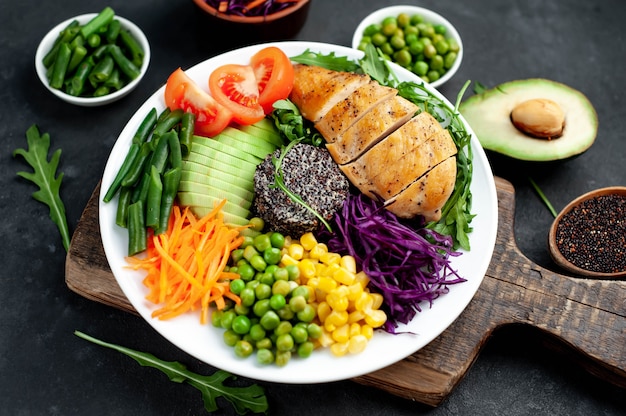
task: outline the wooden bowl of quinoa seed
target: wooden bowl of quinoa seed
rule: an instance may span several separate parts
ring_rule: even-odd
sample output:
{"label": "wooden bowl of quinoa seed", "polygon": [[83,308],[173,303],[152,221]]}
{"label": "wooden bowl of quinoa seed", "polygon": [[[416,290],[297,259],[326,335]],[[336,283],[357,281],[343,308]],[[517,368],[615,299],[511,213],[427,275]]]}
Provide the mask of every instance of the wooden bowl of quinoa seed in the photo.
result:
{"label": "wooden bowl of quinoa seed", "polygon": [[580,276],[599,278],[617,278],[626,277],[626,187],[619,186],[596,189],[575,199],[562,210],[555,219],[550,229],[548,240],[549,250],[552,258],[555,263],[564,269]]}

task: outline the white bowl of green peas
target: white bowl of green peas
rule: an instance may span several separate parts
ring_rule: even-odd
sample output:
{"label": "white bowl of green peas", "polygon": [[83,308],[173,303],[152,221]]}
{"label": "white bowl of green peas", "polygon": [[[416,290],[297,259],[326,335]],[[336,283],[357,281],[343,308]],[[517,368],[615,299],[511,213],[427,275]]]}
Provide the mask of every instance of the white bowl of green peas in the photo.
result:
{"label": "white bowl of green peas", "polygon": [[463,49],[461,37],[455,28],[447,19],[435,12],[421,7],[405,5],[399,5],[379,9],[364,18],[353,33],[352,48],[364,50],[366,44],[370,43],[377,47],[384,55],[388,59],[411,71],[435,88],[441,86],[455,74],[460,66],[463,56]]}
{"label": "white bowl of green peas", "polygon": [[109,104],[125,96],[135,88],[146,73],[150,60],[150,48],[146,36],[135,24],[124,18],[116,15],[109,6],[98,13],[85,14],[71,18],[59,24],[47,33],[39,45],[35,57],[35,68],[38,76],[45,87],[55,95],[68,103],[88,107]]}

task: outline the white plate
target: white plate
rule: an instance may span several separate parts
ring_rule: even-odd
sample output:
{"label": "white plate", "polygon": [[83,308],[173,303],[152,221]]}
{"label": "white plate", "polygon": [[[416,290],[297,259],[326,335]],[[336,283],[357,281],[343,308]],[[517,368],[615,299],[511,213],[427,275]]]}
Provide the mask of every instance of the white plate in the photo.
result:
{"label": "white plate", "polygon": [[[474,160],[474,172],[471,187],[473,195],[473,210],[476,215],[472,223],[474,231],[470,236],[472,250],[453,259],[452,265],[468,281],[450,287],[450,292],[434,301],[434,307],[423,310],[407,325],[399,328],[399,332],[405,331],[414,334],[391,335],[378,330],[364,352],[357,355],[336,358],[326,349],[316,351],[307,359],[292,359],[285,367],[257,365],[253,356],[243,360],[236,357],[232,348],[222,342],[222,331],[209,325],[200,326],[198,313],[190,313],[165,322],[150,317],[156,306],[145,300],[146,290],[142,283],[143,274],[126,269],[127,237],[126,230],[115,226],[116,199],[106,204],[100,201],[99,208],[101,235],[108,262],[119,285],[133,306],[146,321],[170,342],[203,362],[238,375],[258,380],[286,383],[320,383],[352,378],[380,369],[403,359],[426,345],[446,329],[460,314],[474,296],[488,267],[495,243],[497,228],[497,198],[494,179],[484,152],[474,135],[472,141]],[[159,112],[165,108],[162,87],[147,100],[125,126],[111,152],[102,179],[102,192],[107,190],[128,150],[133,134],[149,110],[155,106]],[[252,55],[267,44],[247,47],[226,53],[203,62],[187,70],[187,74],[203,87],[211,71],[224,63],[246,64]],[[308,49],[326,54],[333,52],[340,56],[359,58],[362,53],[350,48],[320,43],[302,42],[275,42],[288,56],[295,56]],[[403,80],[418,80],[415,75],[405,70],[397,70],[397,76]],[[434,94],[445,100],[436,90],[430,88]]]}

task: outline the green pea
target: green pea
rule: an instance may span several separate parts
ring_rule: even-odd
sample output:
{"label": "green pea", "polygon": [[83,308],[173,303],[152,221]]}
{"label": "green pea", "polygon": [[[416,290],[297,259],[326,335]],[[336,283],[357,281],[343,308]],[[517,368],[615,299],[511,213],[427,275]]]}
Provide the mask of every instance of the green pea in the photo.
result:
{"label": "green pea", "polygon": [[268,234],[260,234],[254,238],[254,245],[258,252],[261,253],[267,249],[272,246],[271,245],[270,238]]}
{"label": "green pea", "polygon": [[403,36],[395,35],[390,38],[390,39],[389,43],[393,49],[398,50],[402,49],[407,45]]}
{"label": "green pea", "polygon": [[223,334],[223,340],[225,344],[231,347],[235,346],[237,342],[239,342],[241,339],[240,335],[229,329],[230,330],[226,330]]}
{"label": "green pea", "polygon": [[264,272],[259,272],[257,275],[256,280],[257,280],[261,283],[269,286],[273,285],[274,281],[274,277],[272,273]]}
{"label": "green pea", "polygon": [[433,57],[437,54],[437,51],[434,45],[430,44],[428,44],[424,46],[424,55],[429,59]]}
{"label": "green pea", "polygon": [[322,329],[318,324],[314,323],[309,323],[307,326],[307,330],[309,337],[313,339],[317,339],[321,337],[322,333]]}
{"label": "green pea", "polygon": [[271,245],[276,248],[281,249],[284,247],[285,242],[285,238],[282,234],[277,232],[273,232],[270,236]]}
{"label": "green pea", "polygon": [[278,336],[276,343],[276,347],[278,351],[282,352],[283,351],[290,351],[294,346],[294,341],[293,339],[289,333],[285,333]]}
{"label": "green pea", "polygon": [[249,288],[253,290],[258,286],[261,282],[255,279],[253,280],[249,280],[251,281],[246,282],[246,288]]}
{"label": "green pea", "polygon": [[444,39],[436,42],[435,45],[438,54],[443,55],[445,55],[449,50],[449,43]]}
{"label": "green pea", "polygon": [[251,339],[255,341],[259,341],[266,337],[266,332],[265,330],[260,323],[256,323],[252,325],[251,326],[249,332]]}
{"label": "green pea", "polygon": [[274,311],[270,310],[268,310],[265,314],[261,316],[260,323],[263,327],[264,329],[269,330],[273,330],[277,327],[280,322],[280,317]]}
{"label": "green pea", "polygon": [[314,345],[311,341],[307,341],[298,345],[297,349],[297,353],[299,357],[304,358],[308,358],[312,353],[314,349]]}
{"label": "green pea", "polygon": [[[244,249],[243,256],[249,263],[251,259],[254,255],[259,255],[259,251],[255,248],[254,244],[250,244],[252,245],[247,245]],[[252,242],[254,242],[254,239],[252,239]]]}
{"label": "green pea", "polygon": [[391,36],[395,33],[398,28],[397,23],[393,22],[389,22],[391,23],[383,23],[382,30],[381,28],[381,33],[387,37]]}
{"label": "green pea", "polygon": [[275,281],[288,281],[289,279],[289,274],[286,268],[281,267],[274,271],[274,273],[273,273]]}
{"label": "green pea", "polygon": [[440,74],[439,72],[435,70],[432,70],[427,73],[427,76],[429,80],[428,82],[433,82],[439,79],[440,78]]}
{"label": "green pea", "polygon": [[436,33],[440,34],[444,34],[446,33],[446,29],[445,25],[441,24],[437,24],[433,26]]}
{"label": "green pea", "polygon": [[282,367],[286,365],[287,365],[291,358],[291,351],[277,351],[276,355],[275,360],[276,365]]}
{"label": "green pea", "polygon": [[274,334],[278,336],[280,336],[286,334],[290,334],[292,329],[293,329],[293,325],[288,321],[281,321],[278,326],[274,329]]}
{"label": "green pea", "polygon": [[240,292],[239,296],[241,300],[241,304],[245,306],[249,307],[255,304],[256,298],[255,293],[253,288],[246,287]]}
{"label": "green pea", "polygon": [[253,237],[248,235],[244,235],[246,236],[243,236],[243,240],[241,245],[240,248],[244,249],[249,246],[253,245]]}
{"label": "green pea", "polygon": [[290,333],[294,340],[297,344],[301,344],[307,340],[309,336],[306,327],[303,323],[299,323],[294,326],[293,327]]}
{"label": "green pea", "polygon": [[272,294],[272,289],[270,285],[263,283],[261,283],[254,289],[255,293],[256,299],[260,300],[269,299]]}
{"label": "green pea", "polygon": [[381,24],[381,27],[389,24],[393,24],[397,25],[397,18],[393,16],[389,16],[384,18]]}
{"label": "green pea", "polygon": [[254,349],[252,345],[248,342],[244,340],[240,340],[234,345],[234,349],[235,353],[238,357],[245,358],[249,356],[253,353]]}
{"label": "green pea", "polygon": [[298,319],[303,322],[311,322],[316,317],[316,313],[315,309],[312,305],[308,304],[306,304],[304,308],[300,311],[296,313]]}
{"label": "green pea", "polygon": [[444,67],[447,69],[451,68],[454,64],[456,60],[457,56],[457,53],[453,52],[448,52],[444,58]]}
{"label": "green pea", "polygon": [[257,358],[257,362],[262,365],[268,365],[273,363],[274,361],[274,354],[270,349],[266,348],[262,348],[257,350],[256,356]]}
{"label": "green pea", "polygon": [[386,42],[380,46],[381,51],[385,54],[388,55],[390,55],[394,53],[394,49],[392,45],[388,42]]}
{"label": "green pea", "polygon": [[243,335],[248,333],[250,329],[251,325],[250,320],[246,315],[239,315],[233,319],[232,326],[232,331],[240,335]]}
{"label": "green pea", "polygon": [[224,311],[221,317],[220,322],[220,326],[223,328],[228,330],[231,329],[232,323],[235,317],[236,317],[236,313],[232,310],[227,310],[229,311]]}
{"label": "green pea", "polygon": [[431,70],[439,71],[440,70],[444,68],[444,58],[440,55],[436,55],[431,58],[430,65]]}
{"label": "green pea", "polygon": [[292,294],[291,292],[292,297],[296,297],[301,296],[307,301],[309,300],[310,293],[309,289],[305,286],[297,286],[297,287],[293,289]]}
{"label": "green pea", "polygon": [[418,37],[417,34],[407,34],[405,37],[405,43],[406,45],[410,45],[413,43],[418,41]]}
{"label": "green pea", "polygon": [[455,39],[450,38],[449,40],[448,38],[449,47],[449,51],[458,53],[460,50],[460,46],[458,43]]}
{"label": "green pea", "polygon": [[260,254],[254,254],[249,260],[250,265],[256,270],[259,271],[264,271],[267,266],[267,264],[264,259]]}
{"label": "green pea", "polygon": [[274,310],[279,310],[285,307],[286,303],[285,297],[281,294],[275,294],[271,296],[270,301],[270,307]]}
{"label": "green pea", "polygon": [[282,257],[282,254],[280,249],[275,247],[270,247],[263,251],[263,258],[268,265],[275,265],[279,263]]}
{"label": "green pea", "polygon": [[408,50],[404,49],[399,51],[398,51],[393,55],[395,62],[404,67],[408,67],[411,63],[412,62],[412,58],[411,54]]}
{"label": "green pea", "polygon": [[272,349],[273,345],[273,343],[270,338],[266,337],[262,339],[258,341],[257,341],[255,345],[258,350],[265,349]]}
{"label": "green pea", "polygon": [[297,265],[293,264],[291,264],[286,266],[289,276],[289,280],[291,281],[296,280],[298,279],[300,274],[300,270]]}
{"label": "green pea", "polygon": [[211,315],[211,322],[214,327],[221,328],[221,318],[223,314],[223,311],[219,310],[215,310]]}
{"label": "green pea", "polygon": [[408,26],[411,22],[411,17],[406,13],[400,13],[397,17],[397,23],[399,27],[404,27]]}
{"label": "green pea", "polygon": [[264,221],[262,218],[258,217],[254,217],[249,220],[250,229],[260,232],[263,231],[263,230],[265,226]]}
{"label": "green pea", "polygon": [[403,28],[405,35],[405,37],[407,37],[411,35],[415,35],[416,36],[419,34],[419,30],[416,26],[412,25],[410,25]]}
{"label": "green pea", "polygon": [[250,307],[242,304],[235,304],[233,308],[233,309],[237,315],[248,315],[250,311]]}
{"label": "green pea", "polygon": [[419,40],[415,40],[409,44],[409,52],[414,56],[416,56],[422,53],[424,49],[424,43]]}
{"label": "green pea", "polygon": [[296,316],[294,311],[292,311],[292,309],[288,307],[284,307],[282,308],[277,310],[276,312],[278,316],[279,316],[281,320],[292,320]]}
{"label": "green pea", "polygon": [[245,287],[245,282],[241,279],[237,279],[230,281],[229,287],[231,292],[236,295],[239,295],[241,292]]}
{"label": "green pea", "polygon": [[414,64],[413,69],[413,73],[414,71],[417,75],[422,76],[426,75],[429,69],[428,63],[422,60],[419,60]]}
{"label": "green pea", "polygon": [[231,260],[233,263],[237,263],[239,260],[243,259],[243,254],[244,250],[240,248],[236,249],[231,252]]}
{"label": "green pea", "polygon": [[382,33],[381,32],[374,34],[372,37],[372,44],[379,47],[383,45],[383,44],[387,42],[387,37]]}
{"label": "green pea", "polygon": [[376,23],[368,25],[363,31],[364,36],[371,36],[381,31],[382,25],[377,23]]}
{"label": "green pea", "polygon": [[420,14],[416,14],[411,16],[411,20],[410,21],[411,25],[418,25],[418,24],[423,22],[424,21],[423,16],[419,15]]}
{"label": "green pea", "polygon": [[272,286],[272,294],[275,295],[280,295],[284,298],[288,296],[291,291],[291,284],[286,280],[285,280],[279,279],[281,280],[276,280]]}

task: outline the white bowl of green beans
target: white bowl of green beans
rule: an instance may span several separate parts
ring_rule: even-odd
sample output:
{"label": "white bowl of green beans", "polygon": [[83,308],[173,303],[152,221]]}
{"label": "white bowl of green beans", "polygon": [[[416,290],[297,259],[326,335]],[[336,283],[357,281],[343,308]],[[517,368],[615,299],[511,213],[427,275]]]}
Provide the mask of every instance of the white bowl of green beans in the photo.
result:
{"label": "white bowl of green beans", "polygon": [[353,48],[363,50],[368,43],[372,44],[384,54],[385,58],[402,66],[414,73],[435,88],[441,86],[453,76],[460,67],[463,56],[463,47],[461,38],[457,30],[446,18],[431,10],[416,6],[404,5],[397,5],[376,10],[363,19],[354,32],[352,43]]}
{"label": "white bowl of green beans", "polygon": [[98,13],[85,14],[71,18],[59,24],[47,33],[39,45],[35,57],[35,68],[38,76],[44,86],[55,95],[68,103],[88,107],[109,104],[125,96],[135,88],[146,73],[150,60],[150,48],[146,36],[133,22],[116,15],[109,6]]}

